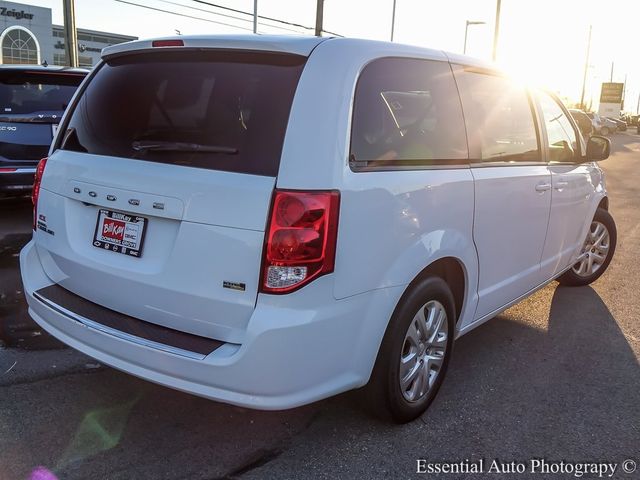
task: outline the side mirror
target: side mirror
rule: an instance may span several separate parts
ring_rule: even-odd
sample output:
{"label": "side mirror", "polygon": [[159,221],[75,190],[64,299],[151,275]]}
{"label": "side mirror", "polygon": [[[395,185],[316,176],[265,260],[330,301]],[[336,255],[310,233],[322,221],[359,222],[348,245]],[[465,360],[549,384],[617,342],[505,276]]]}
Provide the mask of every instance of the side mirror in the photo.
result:
{"label": "side mirror", "polygon": [[603,136],[594,135],[589,138],[587,143],[586,154],[586,161],[598,161],[607,159],[610,155],[611,143],[609,139]]}

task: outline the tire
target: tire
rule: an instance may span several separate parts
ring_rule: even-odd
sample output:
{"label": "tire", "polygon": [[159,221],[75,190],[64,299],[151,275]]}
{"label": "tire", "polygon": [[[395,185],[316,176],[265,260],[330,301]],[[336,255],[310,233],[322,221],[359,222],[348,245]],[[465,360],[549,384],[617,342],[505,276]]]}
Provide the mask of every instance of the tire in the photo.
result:
{"label": "tire", "polygon": [[603,127],[602,127],[600,132],[602,136],[607,136],[611,133],[609,128],[605,126]]}
{"label": "tire", "polygon": [[[362,390],[366,408],[377,417],[399,423],[405,423],[415,419],[424,413],[435,397],[442,383],[451,357],[456,320],[454,298],[450,289],[444,280],[438,277],[428,277],[407,290],[396,307],[383,338],[370,381]],[[413,351],[414,361],[407,361],[407,374],[404,379],[414,375],[414,380],[401,383],[401,358],[410,359]],[[440,322],[442,312],[446,316]],[[423,312],[424,316],[420,318],[419,312]],[[419,329],[419,324],[423,324],[423,329]],[[416,397],[410,399],[412,392]]]}
{"label": "tire", "polygon": [[[557,279],[560,284],[568,286],[583,286],[588,285],[595,281],[605,272],[611,261],[615,251],[617,239],[617,232],[615,223],[613,217],[604,209],[598,208],[593,219],[581,253],[588,256],[579,262]],[[598,242],[598,239],[604,234],[598,229],[605,228],[608,239],[604,236],[602,241]],[[598,257],[604,257],[603,261],[598,261]]]}

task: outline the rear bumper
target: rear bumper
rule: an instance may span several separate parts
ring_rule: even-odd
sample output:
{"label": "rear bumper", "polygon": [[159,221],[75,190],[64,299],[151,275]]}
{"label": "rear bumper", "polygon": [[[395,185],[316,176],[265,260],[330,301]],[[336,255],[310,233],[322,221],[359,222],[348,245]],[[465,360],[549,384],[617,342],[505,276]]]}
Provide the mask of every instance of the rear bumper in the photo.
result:
{"label": "rear bumper", "polygon": [[0,171],[0,193],[19,194],[27,193],[31,191],[34,179],[36,167],[26,168],[22,167],[12,171]]}
{"label": "rear bumper", "polygon": [[302,289],[285,308],[284,302],[290,301],[280,296],[265,296],[259,299],[248,326],[243,344],[224,343],[209,354],[196,358],[165,350],[95,328],[90,323],[77,321],[38,298],[36,291],[52,284],[42,268],[33,239],[21,252],[20,259],[24,288],[31,316],[41,327],[66,344],[108,365],[153,382],[196,395],[240,406],[265,410],[287,409],[307,404],[364,385],[368,380],[386,324],[403,289],[399,287],[379,290],[337,301],[332,297],[332,281],[326,276],[315,281],[313,296],[318,297],[328,293],[326,300],[316,304],[309,298],[304,298],[304,292],[311,293],[312,289]]}

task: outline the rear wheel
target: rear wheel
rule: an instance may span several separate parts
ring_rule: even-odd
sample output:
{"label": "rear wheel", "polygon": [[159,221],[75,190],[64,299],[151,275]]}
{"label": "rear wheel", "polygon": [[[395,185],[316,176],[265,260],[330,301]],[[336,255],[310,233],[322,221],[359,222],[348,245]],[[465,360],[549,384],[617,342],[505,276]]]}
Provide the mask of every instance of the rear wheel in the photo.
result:
{"label": "rear wheel", "polygon": [[575,286],[581,286],[590,284],[600,277],[605,271],[611,261],[615,250],[617,238],[617,233],[615,223],[609,212],[603,209],[599,208],[596,212],[585,240],[578,262],[574,264],[572,268],[558,278],[558,282],[564,285]]}
{"label": "rear wheel", "polygon": [[453,295],[446,282],[437,277],[429,277],[411,288],[403,297],[395,311],[383,339],[370,382],[364,389],[365,399],[370,411],[380,417],[400,423],[405,423],[418,417],[425,411],[433,400],[444,378],[452,351],[455,321],[455,311]]}

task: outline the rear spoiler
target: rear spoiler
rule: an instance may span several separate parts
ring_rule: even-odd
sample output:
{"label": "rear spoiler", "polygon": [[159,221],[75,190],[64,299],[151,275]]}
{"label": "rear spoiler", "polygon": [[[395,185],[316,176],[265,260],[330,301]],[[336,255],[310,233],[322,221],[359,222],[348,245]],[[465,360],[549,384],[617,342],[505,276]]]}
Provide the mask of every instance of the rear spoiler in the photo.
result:
{"label": "rear spoiler", "polygon": [[163,48],[174,51],[182,49],[239,49],[243,50],[285,53],[305,56],[309,56],[312,50],[319,44],[329,38],[324,38],[304,36],[280,36],[258,35],[231,35],[227,36],[177,36],[154,39],[140,40],[118,44],[107,47],[102,50],[102,59],[107,59],[124,54],[135,53]]}

